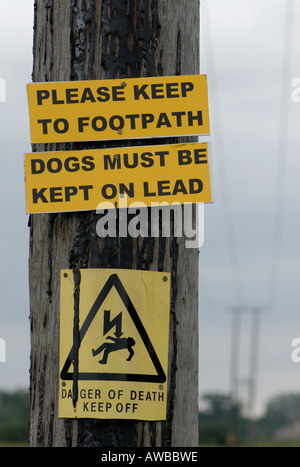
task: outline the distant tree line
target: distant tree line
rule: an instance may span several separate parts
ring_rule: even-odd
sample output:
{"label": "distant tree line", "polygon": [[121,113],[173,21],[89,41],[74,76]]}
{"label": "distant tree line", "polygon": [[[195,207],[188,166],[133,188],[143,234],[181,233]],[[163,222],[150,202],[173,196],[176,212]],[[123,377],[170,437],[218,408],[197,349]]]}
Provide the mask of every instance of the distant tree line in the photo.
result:
{"label": "distant tree line", "polygon": [[[219,393],[210,393],[202,396],[202,400],[205,404],[205,408],[199,411],[199,444],[207,446],[246,445],[254,441],[254,445],[261,445],[273,442],[276,432],[283,427],[291,426],[299,420],[300,424],[300,393],[292,393],[282,394],[271,398],[268,402],[263,416],[252,421],[242,415],[242,407],[238,404],[234,404],[229,396]],[[28,445],[29,427],[29,390],[18,390],[13,392],[0,391],[0,446],[15,444]],[[300,447],[300,434],[299,439],[295,439],[296,445]]]}
{"label": "distant tree line", "polygon": [[[239,404],[234,404],[228,395],[216,393],[210,393],[202,396],[202,400],[205,404],[205,409],[199,410],[199,444],[208,446],[259,445],[274,443],[276,439],[276,434],[280,429],[293,426],[296,422],[300,422],[300,393],[293,393],[281,394],[270,399],[267,404],[264,415],[257,419],[249,419],[242,414],[242,406]],[[290,441],[300,447],[300,433],[291,436]]]}
{"label": "distant tree line", "polygon": [[23,390],[18,390],[13,392],[8,392],[0,391],[0,446],[9,443],[28,444],[29,428],[29,391]]}

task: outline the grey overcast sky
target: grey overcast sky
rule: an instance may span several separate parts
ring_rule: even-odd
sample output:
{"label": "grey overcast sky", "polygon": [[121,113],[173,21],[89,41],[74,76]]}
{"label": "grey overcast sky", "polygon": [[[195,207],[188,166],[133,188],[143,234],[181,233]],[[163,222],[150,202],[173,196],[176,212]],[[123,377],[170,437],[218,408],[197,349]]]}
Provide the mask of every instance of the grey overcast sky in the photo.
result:
{"label": "grey overcast sky", "polygon": [[[232,306],[263,307],[260,323],[259,361],[256,412],[260,414],[269,397],[283,392],[300,391],[300,364],[291,362],[292,339],[300,336],[300,294],[299,271],[300,249],[299,185],[300,163],[300,104],[292,101],[292,80],[300,76],[300,0],[202,0],[201,5],[201,73],[207,74],[209,90],[212,156],[212,173],[214,189],[214,203],[205,207],[205,239],[200,255],[200,394],[207,392],[229,392],[229,382]],[[6,82],[6,103],[0,102],[1,212],[1,279],[0,338],[6,339],[7,363],[0,363],[0,390],[29,386],[29,309],[27,264],[28,260],[28,218],[25,212],[23,153],[31,151],[26,90],[26,83],[31,82],[33,26],[33,0],[15,0],[11,2],[0,1],[0,78]],[[247,397],[246,381],[249,376],[249,334],[250,312],[242,314],[239,378],[239,392],[244,401]],[[286,17],[286,4],[294,7],[291,15]],[[275,287],[270,285],[278,277]]]}
{"label": "grey overcast sky", "polygon": [[207,73],[210,88],[211,134],[215,204],[205,206],[205,241],[200,254],[200,393],[215,391],[228,392],[229,386],[231,339],[232,307],[241,306],[249,312],[242,315],[239,356],[239,394],[243,401],[247,401],[250,347],[250,318],[249,307],[261,307],[256,413],[260,412],[269,398],[282,392],[299,391],[300,366],[291,361],[291,341],[300,335],[299,285],[300,221],[299,215],[300,131],[300,104],[292,101],[292,80],[300,75],[300,0],[283,0],[223,1],[217,0],[203,0],[202,4],[201,35],[201,73]]}

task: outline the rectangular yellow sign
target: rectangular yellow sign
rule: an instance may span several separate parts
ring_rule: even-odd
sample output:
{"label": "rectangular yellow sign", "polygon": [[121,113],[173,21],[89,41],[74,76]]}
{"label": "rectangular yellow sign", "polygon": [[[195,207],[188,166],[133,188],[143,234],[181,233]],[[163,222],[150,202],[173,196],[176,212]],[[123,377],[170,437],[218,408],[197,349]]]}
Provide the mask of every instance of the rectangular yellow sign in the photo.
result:
{"label": "rectangular yellow sign", "polygon": [[[61,212],[104,209],[119,207],[140,206],[155,206],[160,202],[175,203],[187,203],[212,202],[208,152],[208,143],[191,143],[189,144],[100,149],[92,150],[34,153],[25,154],[26,211],[31,213]],[[124,197],[127,201],[128,205],[124,205]]]}
{"label": "rectangular yellow sign", "polygon": [[59,388],[59,418],[135,419],[140,420],[165,420],[168,386],[168,352],[170,301],[170,274],[162,272],[108,269],[61,270],[60,317],[60,365]]}
{"label": "rectangular yellow sign", "polygon": [[68,142],[106,140],[120,140],[124,139],[209,134],[209,117],[207,83],[206,75],[191,75],[187,76],[178,76],[143,78],[65,82],[32,83],[27,85],[27,89],[32,143]]}

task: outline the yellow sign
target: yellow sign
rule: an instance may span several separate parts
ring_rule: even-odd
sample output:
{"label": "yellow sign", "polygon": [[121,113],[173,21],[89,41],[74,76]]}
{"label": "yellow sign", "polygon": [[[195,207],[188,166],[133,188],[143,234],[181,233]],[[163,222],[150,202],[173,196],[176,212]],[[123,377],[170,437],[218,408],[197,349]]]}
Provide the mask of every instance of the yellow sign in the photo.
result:
{"label": "yellow sign", "polygon": [[61,82],[32,83],[27,85],[27,89],[32,143],[70,142],[81,141],[110,140],[171,136],[209,134],[209,119],[207,82],[206,75],[192,75],[188,76],[178,76],[91,81]]}
{"label": "yellow sign", "polygon": [[212,202],[207,143],[193,143],[184,145],[135,147],[92,150],[35,153],[25,154],[26,213],[66,212],[70,211],[93,210],[102,207],[101,203],[105,202],[105,208],[126,207],[122,203],[122,198],[126,194],[129,204],[133,203],[137,206],[153,206],[161,202],[173,203],[174,202],[182,203]]}
{"label": "yellow sign", "polygon": [[59,418],[92,418],[115,419],[166,420],[169,319],[170,305],[170,274],[166,273],[147,271],[103,269],[85,269],[81,270],[61,270],[60,333]]}

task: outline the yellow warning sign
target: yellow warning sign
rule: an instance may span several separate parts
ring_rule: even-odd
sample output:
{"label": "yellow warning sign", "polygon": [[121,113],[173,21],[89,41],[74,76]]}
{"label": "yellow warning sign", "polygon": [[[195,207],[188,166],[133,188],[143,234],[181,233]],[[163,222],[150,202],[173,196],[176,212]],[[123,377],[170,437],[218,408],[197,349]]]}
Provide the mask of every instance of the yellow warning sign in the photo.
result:
{"label": "yellow warning sign", "polygon": [[63,82],[32,83],[27,85],[27,90],[32,143],[40,143],[107,140],[189,135],[209,134],[209,122],[207,80],[206,75],[190,75],[185,76],[151,77],[124,79]]}
{"label": "yellow warning sign", "polygon": [[170,298],[170,273],[146,271],[103,269],[61,270],[60,336],[59,418],[92,418],[115,419],[166,420],[168,349]]}
{"label": "yellow warning sign", "polygon": [[135,203],[135,206],[151,206],[151,203],[164,202],[171,203],[176,202],[181,204],[186,203],[212,202],[208,150],[208,143],[192,143],[188,144],[103,149],[38,153],[25,154],[26,213],[62,212],[101,209],[100,203],[106,203],[106,208],[120,207],[120,203],[125,194],[128,198],[128,204]]}

